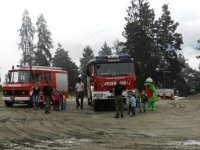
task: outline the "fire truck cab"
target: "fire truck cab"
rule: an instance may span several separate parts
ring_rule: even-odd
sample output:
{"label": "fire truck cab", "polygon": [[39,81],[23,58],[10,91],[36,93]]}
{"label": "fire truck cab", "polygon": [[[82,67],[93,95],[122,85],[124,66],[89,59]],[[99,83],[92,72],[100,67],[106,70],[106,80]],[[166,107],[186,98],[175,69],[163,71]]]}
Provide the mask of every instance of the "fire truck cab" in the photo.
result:
{"label": "fire truck cab", "polygon": [[111,102],[113,105],[115,102],[115,96],[113,90],[117,80],[119,80],[121,84],[125,86],[126,88],[122,95],[123,95],[124,100],[125,104],[128,97],[128,92],[131,91],[135,91],[136,85],[136,78],[134,66],[134,62],[130,55],[112,55],[106,56],[108,55],[104,56],[98,56],[91,60],[89,62],[87,66],[87,89],[88,103],[89,105],[93,105],[94,111],[98,110],[99,106],[100,103],[105,102]]}
{"label": "fire truck cab", "polygon": [[3,99],[5,103],[6,106],[9,107],[13,106],[14,103],[24,103],[29,105],[33,105],[31,99],[33,87],[37,84],[39,84],[41,89],[46,85],[48,81],[54,90],[59,90],[57,91],[64,90],[68,95],[69,90],[68,73],[61,68],[59,67],[54,67],[34,66],[19,66],[15,69],[13,65],[12,70],[8,70],[8,77],[6,81],[3,86]]}

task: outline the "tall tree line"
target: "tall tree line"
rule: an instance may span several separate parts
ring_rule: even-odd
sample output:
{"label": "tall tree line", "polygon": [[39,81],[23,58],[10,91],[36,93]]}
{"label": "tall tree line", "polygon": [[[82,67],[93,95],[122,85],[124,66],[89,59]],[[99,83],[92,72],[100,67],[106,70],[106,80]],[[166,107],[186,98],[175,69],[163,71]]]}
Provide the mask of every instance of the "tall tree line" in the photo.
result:
{"label": "tall tree line", "polygon": [[[127,10],[127,17],[125,17],[126,23],[122,34],[127,41],[121,43],[118,39],[113,42],[113,47],[108,46],[107,41],[104,42],[98,55],[106,55],[127,53],[131,55],[140,69],[140,73],[137,76],[137,87],[141,90],[144,88],[143,84],[147,77],[151,77],[155,83],[157,87],[164,88],[174,88],[178,90],[180,95],[186,95],[200,91],[198,87],[200,87],[198,82],[193,82],[200,77],[199,72],[190,68],[185,59],[181,53],[181,45],[183,44],[182,35],[176,31],[179,25],[180,24],[173,20],[167,4],[164,4],[162,8],[162,15],[156,20],[154,10],[150,8],[149,0],[132,0],[130,5]],[[53,48],[51,33],[48,29],[47,23],[44,18],[44,15],[41,14],[38,18],[35,29],[32,23],[27,10],[25,10],[22,19],[22,26],[19,31],[20,38],[19,47],[22,51],[22,56],[21,63],[24,64],[43,65],[48,66],[59,66],[69,70],[70,80],[74,83],[70,86],[74,87],[79,75],[85,83],[86,81],[86,68],[87,64],[94,56],[94,52],[89,45],[84,48],[82,52],[82,56],[79,60],[81,65],[79,69],[69,56],[68,52],[59,43],[55,54],[53,57],[50,50]],[[37,44],[33,43],[35,33],[37,36]],[[195,85],[191,87],[190,82]]]}
{"label": "tall tree line", "polygon": [[[20,41],[18,45],[19,45],[19,49],[22,50],[22,57],[20,61],[20,64],[27,65],[48,66],[54,66],[61,67],[65,70],[67,70],[70,78],[70,87],[74,87],[78,77],[79,73],[78,68],[74,62],[71,59],[68,54],[68,51],[66,51],[62,48],[61,44],[58,43],[58,47],[54,56],[52,57],[51,51],[53,48],[53,41],[52,39],[50,30],[48,28],[47,23],[43,14],[40,14],[37,19],[36,25],[36,29],[34,26],[29,15],[29,14],[28,10],[25,10],[22,17],[22,24],[21,28],[17,31],[19,31]],[[37,42],[38,43],[34,44],[34,38],[36,33],[38,35],[36,36]]]}
{"label": "tall tree line", "polygon": [[151,77],[157,86],[163,88],[175,88],[183,95],[190,92],[188,89],[189,85],[185,80],[185,76],[183,76],[183,70],[188,67],[182,62],[180,60],[178,56],[181,50],[181,44],[183,44],[182,35],[176,32],[179,23],[173,21],[167,4],[164,4],[162,8],[162,14],[156,21],[154,10],[150,8],[149,0],[132,0],[131,3],[127,10],[127,16],[125,19],[127,22],[124,29],[123,35],[126,39],[126,42],[124,42],[124,47],[122,51],[131,55],[132,55],[136,62],[139,63],[140,69],[140,73],[137,77],[137,87],[142,90],[144,82],[147,77]]}

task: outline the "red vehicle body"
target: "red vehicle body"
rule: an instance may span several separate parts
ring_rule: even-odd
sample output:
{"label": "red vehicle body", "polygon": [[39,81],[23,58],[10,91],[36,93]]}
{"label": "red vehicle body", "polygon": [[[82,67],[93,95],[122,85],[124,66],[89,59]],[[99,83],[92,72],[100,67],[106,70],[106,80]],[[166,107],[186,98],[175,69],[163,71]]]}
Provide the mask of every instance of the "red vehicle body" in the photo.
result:
{"label": "red vehicle body", "polygon": [[17,66],[19,67],[15,69],[13,66],[12,70],[8,70],[8,78],[4,84],[3,87],[3,99],[5,103],[5,105],[9,107],[13,105],[15,103],[25,103],[30,105],[32,104],[31,99],[32,91],[33,87],[37,84],[39,84],[41,89],[46,85],[48,81],[54,90],[65,90],[68,94],[69,90],[68,73],[61,68],[57,67],[53,67],[35,66],[20,66],[22,67]]}
{"label": "red vehicle body", "polygon": [[108,102],[108,101],[114,104],[115,100],[115,95],[114,97],[113,89],[115,85],[117,80],[119,80],[121,84],[125,86],[127,90],[123,91],[124,102],[126,103],[126,101],[128,97],[128,92],[131,91],[135,91],[136,85],[136,78],[134,66],[134,62],[130,55],[112,55],[110,56],[98,56],[93,59],[88,63],[87,68],[87,87],[88,105],[92,104],[94,108],[95,111],[98,110],[99,104],[103,102]]}

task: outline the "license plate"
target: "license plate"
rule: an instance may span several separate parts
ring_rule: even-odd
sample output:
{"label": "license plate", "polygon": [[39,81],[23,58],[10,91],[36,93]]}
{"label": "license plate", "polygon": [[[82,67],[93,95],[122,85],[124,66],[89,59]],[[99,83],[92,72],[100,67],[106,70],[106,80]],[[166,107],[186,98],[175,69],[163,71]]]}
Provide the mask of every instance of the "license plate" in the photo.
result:
{"label": "license plate", "polygon": [[95,96],[99,98],[103,97],[103,94],[95,94]]}

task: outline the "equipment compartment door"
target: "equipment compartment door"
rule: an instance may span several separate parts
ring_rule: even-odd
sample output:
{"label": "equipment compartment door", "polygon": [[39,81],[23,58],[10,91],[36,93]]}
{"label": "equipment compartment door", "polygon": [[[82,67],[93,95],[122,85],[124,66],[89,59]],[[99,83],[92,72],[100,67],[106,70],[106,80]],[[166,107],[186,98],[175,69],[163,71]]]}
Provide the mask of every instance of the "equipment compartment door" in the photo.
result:
{"label": "equipment compartment door", "polygon": [[56,89],[60,91],[60,90],[64,89],[63,90],[67,91],[68,89],[68,78],[67,74],[61,73],[56,73]]}

